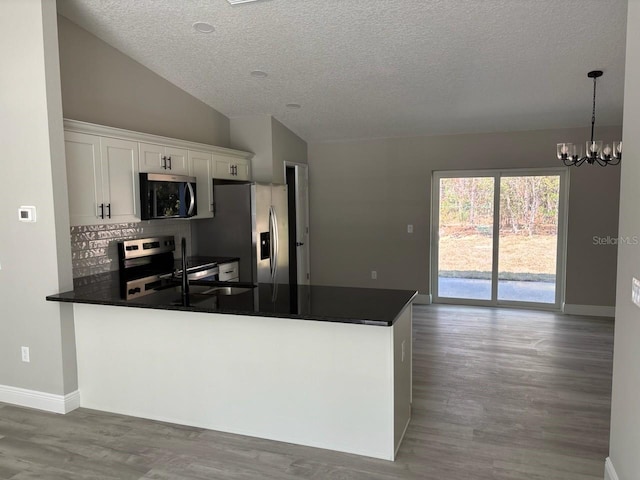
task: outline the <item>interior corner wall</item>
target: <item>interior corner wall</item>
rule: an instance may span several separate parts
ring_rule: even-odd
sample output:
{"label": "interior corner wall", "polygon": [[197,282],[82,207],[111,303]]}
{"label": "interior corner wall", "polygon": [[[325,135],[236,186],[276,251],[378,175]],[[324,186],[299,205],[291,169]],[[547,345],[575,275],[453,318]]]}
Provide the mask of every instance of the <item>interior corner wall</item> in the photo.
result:
{"label": "interior corner wall", "polygon": [[234,117],[230,119],[230,136],[231,148],[247,151],[254,153],[251,163],[252,172],[252,179],[257,182],[270,183],[273,181],[273,157],[272,140],[271,115],[247,115],[245,116]]}
{"label": "interior corner wall", "polygon": [[632,240],[620,245],[618,254],[617,293],[615,328],[611,429],[610,436],[610,459],[620,480],[631,480],[640,478],[640,403],[640,310],[632,301],[632,279],[640,277],[640,246],[637,241],[640,236],[640,217],[637,212],[640,201],[640,138],[637,133],[640,126],[640,0],[630,0],[628,5],[623,134],[624,153],[621,184],[619,228],[619,237]]}
{"label": "interior corner wall", "polygon": [[[0,78],[0,123],[3,129],[0,144],[3,155],[2,167],[5,180],[0,191],[0,302],[2,313],[0,324],[0,385],[62,395],[77,389],[72,309],[45,300],[46,296],[69,288],[71,284],[69,227],[59,75],[55,0],[4,0],[0,17],[0,55],[5,73]],[[18,220],[18,208],[23,205],[36,206],[36,223],[26,223]],[[30,363],[21,362],[21,346],[30,347]]]}
{"label": "interior corner wall", "polygon": [[301,163],[308,164],[308,150],[306,141],[304,140],[279,121],[272,117],[271,128],[272,132],[273,182],[282,184],[286,183],[284,162]]}
{"label": "interior corner wall", "polygon": [[259,182],[285,184],[284,161],[308,164],[307,143],[283,124],[269,115],[248,115],[231,118],[231,147],[255,153],[252,162],[252,180]]}
{"label": "interior corner wall", "polygon": [[[309,144],[310,186],[311,246],[311,267],[315,283],[362,287],[415,289],[424,294],[430,293],[431,181],[433,171],[559,167],[555,152],[556,143],[566,141],[578,143],[589,137],[589,128],[519,132],[364,140],[333,143]],[[586,166],[570,169],[566,303],[580,305],[614,306],[615,296],[617,247],[612,244],[595,244],[593,236],[617,238],[618,225],[617,221],[620,169],[615,167]],[[621,127],[598,127],[598,137],[613,140],[621,137]],[[414,234],[407,234],[407,224],[414,225]],[[377,270],[377,280],[371,280],[371,270]]]}
{"label": "interior corner wall", "polygon": [[225,147],[230,145],[230,125],[227,117],[194,97],[64,17],[58,15],[58,20],[63,110],[66,118],[180,139]]}

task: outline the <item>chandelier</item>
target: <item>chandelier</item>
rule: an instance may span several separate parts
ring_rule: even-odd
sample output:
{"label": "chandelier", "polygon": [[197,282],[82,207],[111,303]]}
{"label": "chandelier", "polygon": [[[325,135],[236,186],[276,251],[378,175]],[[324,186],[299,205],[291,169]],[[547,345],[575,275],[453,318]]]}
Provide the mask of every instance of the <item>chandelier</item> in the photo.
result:
{"label": "chandelier", "polygon": [[593,78],[593,104],[591,124],[591,140],[586,142],[586,155],[582,156],[582,150],[581,146],[571,143],[561,143],[557,144],[557,156],[559,160],[562,160],[565,166],[580,166],[584,163],[593,164],[597,164],[601,166],[613,165],[617,165],[621,162],[622,156],[622,141],[615,141],[610,144],[603,145],[603,141],[594,141],[595,110],[596,106],[596,79],[602,76],[603,72],[599,70],[594,70],[587,73],[588,78]]}

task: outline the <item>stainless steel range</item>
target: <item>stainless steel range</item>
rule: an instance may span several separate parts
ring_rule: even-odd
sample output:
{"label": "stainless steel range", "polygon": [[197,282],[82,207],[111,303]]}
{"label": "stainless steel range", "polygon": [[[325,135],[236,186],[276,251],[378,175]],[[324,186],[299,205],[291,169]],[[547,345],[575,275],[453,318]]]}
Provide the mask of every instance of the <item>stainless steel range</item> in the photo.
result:
{"label": "stainless steel range", "polygon": [[[128,300],[152,293],[162,287],[179,284],[182,278],[182,269],[176,269],[174,256],[175,246],[175,239],[172,235],[131,240],[118,243],[118,250],[121,297]],[[217,281],[219,270],[217,263],[209,262],[187,268],[187,279],[192,280],[206,280]]]}

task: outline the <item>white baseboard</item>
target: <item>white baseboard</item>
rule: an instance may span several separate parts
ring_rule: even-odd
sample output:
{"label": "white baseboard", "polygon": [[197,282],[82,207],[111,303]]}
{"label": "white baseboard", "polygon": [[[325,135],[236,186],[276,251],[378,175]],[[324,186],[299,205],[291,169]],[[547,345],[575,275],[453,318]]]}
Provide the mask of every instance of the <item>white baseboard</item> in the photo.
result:
{"label": "white baseboard", "polygon": [[605,461],[605,474],[604,479],[607,480],[619,480],[619,478],[616,472],[610,457],[607,457]]}
{"label": "white baseboard", "polygon": [[576,315],[592,316],[607,317],[615,318],[615,307],[609,306],[583,305],[569,304],[565,304],[563,311],[565,314]]}
{"label": "white baseboard", "polygon": [[80,407],[80,395],[78,390],[65,395],[60,395],[3,385],[0,385],[0,402],[18,405],[56,413],[65,414]]}
{"label": "white baseboard", "polygon": [[415,298],[413,303],[416,304],[424,305],[428,305],[432,303],[432,298],[431,294],[418,294]]}

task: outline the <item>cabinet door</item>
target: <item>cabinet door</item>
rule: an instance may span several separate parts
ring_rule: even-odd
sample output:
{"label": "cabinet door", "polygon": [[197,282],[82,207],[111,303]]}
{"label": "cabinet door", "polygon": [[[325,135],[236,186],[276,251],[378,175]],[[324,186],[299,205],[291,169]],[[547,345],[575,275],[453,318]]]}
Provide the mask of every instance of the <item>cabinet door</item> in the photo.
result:
{"label": "cabinet door", "polygon": [[167,146],[143,143],[139,143],[140,167],[140,172],[157,173],[170,173],[178,175],[189,175],[189,170],[188,154],[187,150]]}
{"label": "cabinet door", "polygon": [[242,160],[237,160],[234,162],[236,167],[235,171],[236,175],[233,177],[238,180],[250,180],[250,166],[248,161]]}
{"label": "cabinet door", "polygon": [[170,147],[166,147],[165,152],[167,159],[167,172],[177,175],[189,175],[189,167],[188,154],[187,150]]}
{"label": "cabinet door", "polygon": [[66,163],[70,220],[70,225],[82,225],[102,223],[102,219],[99,216],[99,205],[103,203],[102,196],[102,182],[100,140],[99,136],[70,132],[65,132]]}
{"label": "cabinet door", "polygon": [[213,154],[214,170],[214,178],[225,179],[235,179],[235,177],[232,173],[232,162],[230,158],[215,154]]}
{"label": "cabinet door", "polygon": [[198,214],[194,218],[209,218],[213,217],[213,187],[212,183],[213,175],[212,154],[203,152],[189,151],[188,154],[192,169],[191,170],[193,176],[196,177],[196,187],[197,209]]}
{"label": "cabinet door", "polygon": [[228,157],[218,154],[213,154],[214,168],[214,177],[222,179],[243,180],[250,180],[250,163],[246,160],[235,157]]}
{"label": "cabinet door", "polygon": [[101,137],[102,167],[103,200],[105,204],[106,222],[111,223],[134,222],[140,221],[139,192],[138,143],[136,142],[105,137]]}
{"label": "cabinet door", "polygon": [[140,172],[159,173],[168,173],[167,166],[166,155],[164,146],[143,143],[139,143],[139,149],[140,161],[139,170]]}

